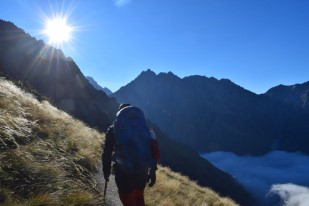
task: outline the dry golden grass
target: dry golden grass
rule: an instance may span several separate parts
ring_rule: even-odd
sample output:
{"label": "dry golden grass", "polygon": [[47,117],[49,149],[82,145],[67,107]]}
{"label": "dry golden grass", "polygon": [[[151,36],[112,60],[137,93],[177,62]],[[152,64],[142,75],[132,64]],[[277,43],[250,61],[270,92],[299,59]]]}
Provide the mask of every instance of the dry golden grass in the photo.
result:
{"label": "dry golden grass", "polygon": [[148,186],[145,191],[145,200],[148,206],[149,205],[174,206],[184,206],[182,205],[191,206],[233,206],[238,205],[229,198],[223,198],[209,188],[204,188],[199,186],[188,178],[176,173],[165,167],[159,167],[157,175],[157,182],[155,186],[150,188]]}
{"label": "dry golden grass", "polygon": [[24,92],[12,83],[0,78],[0,180],[1,184],[0,199],[5,199],[4,205],[40,205],[42,202],[45,205],[97,205],[102,202],[101,195],[97,183],[94,178],[94,174],[98,172],[98,164],[100,160],[102,142],[105,136],[99,133],[52,106],[47,101],[39,102],[33,96]]}
{"label": "dry golden grass", "polygon": [[[26,93],[9,81],[0,77],[0,203],[4,206],[31,206],[44,205],[48,206],[85,205],[102,205],[102,194],[95,179],[99,169],[98,166],[101,160],[102,144],[105,138],[104,134],[100,133],[52,106],[46,101],[40,102],[30,94]],[[189,179],[173,172],[166,168],[159,167],[157,184],[152,188],[146,188],[145,198],[148,205],[230,205],[236,205],[232,200],[220,197],[209,189],[200,187]]]}

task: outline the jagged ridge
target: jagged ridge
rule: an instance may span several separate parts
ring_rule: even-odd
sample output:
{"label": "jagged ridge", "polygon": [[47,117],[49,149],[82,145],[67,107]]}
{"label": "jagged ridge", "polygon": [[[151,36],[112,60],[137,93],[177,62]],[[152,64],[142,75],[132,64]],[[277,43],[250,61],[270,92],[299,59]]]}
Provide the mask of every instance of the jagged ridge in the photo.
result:
{"label": "jagged ridge", "polygon": [[230,151],[239,154],[249,154],[258,155],[266,153],[273,149],[289,151],[301,151],[309,154],[309,146],[308,142],[309,128],[305,125],[309,125],[309,115],[300,108],[291,107],[281,102],[275,101],[264,95],[257,95],[241,87],[226,79],[218,80],[214,78],[208,78],[204,76],[194,76],[186,77],[182,79],[171,73],[160,73],[157,75],[153,72],[149,70],[142,73],[132,82],[116,91],[113,96],[119,101],[128,102],[139,106],[146,112],[147,116],[172,138],[191,146],[198,151]]}

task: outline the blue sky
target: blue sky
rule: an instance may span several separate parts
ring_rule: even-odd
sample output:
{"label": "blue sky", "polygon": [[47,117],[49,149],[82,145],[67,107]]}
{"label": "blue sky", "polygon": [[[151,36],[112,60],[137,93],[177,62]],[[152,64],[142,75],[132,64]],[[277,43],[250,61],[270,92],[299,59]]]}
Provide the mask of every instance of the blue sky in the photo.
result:
{"label": "blue sky", "polygon": [[309,81],[309,1],[305,0],[86,0],[65,1],[51,0],[8,0],[1,1],[0,18],[11,21],[38,39],[47,41],[47,37],[39,33],[44,27],[44,18],[57,13],[68,13],[68,23],[75,27],[72,43],[62,45],[66,55],[72,57],[85,75],[93,76],[102,86],[106,86],[114,91],[133,80],[140,72],[149,68],[158,73],[170,71],[181,77],[198,74],[220,79],[227,78],[247,89],[256,93],[264,93],[271,87],[281,84],[287,85]]}

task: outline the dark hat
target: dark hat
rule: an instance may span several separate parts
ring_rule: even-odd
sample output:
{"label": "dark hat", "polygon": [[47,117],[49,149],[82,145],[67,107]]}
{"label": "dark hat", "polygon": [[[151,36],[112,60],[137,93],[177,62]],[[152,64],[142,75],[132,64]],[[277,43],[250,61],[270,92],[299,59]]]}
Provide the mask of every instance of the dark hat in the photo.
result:
{"label": "dark hat", "polygon": [[120,110],[126,107],[131,106],[131,104],[126,103],[122,103],[121,105],[120,103],[119,110]]}

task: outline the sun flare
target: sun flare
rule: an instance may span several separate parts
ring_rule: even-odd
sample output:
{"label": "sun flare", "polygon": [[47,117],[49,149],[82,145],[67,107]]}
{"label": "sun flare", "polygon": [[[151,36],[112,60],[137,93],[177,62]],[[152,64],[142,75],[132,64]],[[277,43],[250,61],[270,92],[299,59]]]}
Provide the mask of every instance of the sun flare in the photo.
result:
{"label": "sun flare", "polygon": [[49,44],[55,45],[55,46],[59,45],[58,46],[68,42],[71,40],[71,34],[73,30],[73,28],[67,23],[67,19],[63,17],[55,17],[51,19],[48,19],[45,24],[44,34],[49,38]]}

